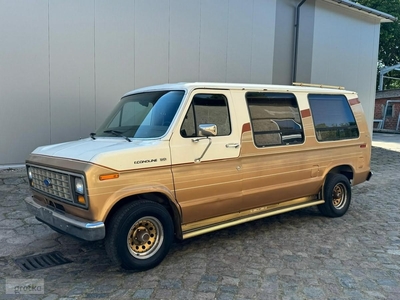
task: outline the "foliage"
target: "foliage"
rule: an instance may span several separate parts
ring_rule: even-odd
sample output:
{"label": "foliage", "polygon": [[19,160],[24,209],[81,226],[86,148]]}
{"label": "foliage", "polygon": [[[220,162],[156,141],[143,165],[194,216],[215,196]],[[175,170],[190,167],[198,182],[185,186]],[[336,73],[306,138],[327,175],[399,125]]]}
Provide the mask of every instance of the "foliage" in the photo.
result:
{"label": "foliage", "polygon": [[[398,22],[386,23],[381,24],[380,38],[378,60],[378,69],[379,69],[385,66],[392,66],[400,63],[400,23]],[[358,0],[357,3],[367,6],[376,10],[384,12],[394,16],[400,20],[400,0]],[[384,89],[395,88],[400,88],[400,80],[386,79],[384,81]],[[400,71],[394,70],[384,75],[387,76],[400,78]]]}

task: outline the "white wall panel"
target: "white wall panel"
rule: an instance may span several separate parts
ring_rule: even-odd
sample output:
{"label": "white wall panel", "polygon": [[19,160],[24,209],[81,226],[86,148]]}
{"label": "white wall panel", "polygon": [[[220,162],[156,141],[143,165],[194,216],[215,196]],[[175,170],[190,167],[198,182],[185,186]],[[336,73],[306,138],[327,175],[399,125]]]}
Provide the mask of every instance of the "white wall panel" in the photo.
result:
{"label": "white wall panel", "polygon": [[315,0],[310,0],[305,2],[301,8],[299,24],[298,46],[297,65],[296,72],[295,81],[298,82],[310,83],[312,70],[313,48],[314,28],[315,6]]}
{"label": "white wall panel", "polygon": [[276,0],[276,15],[274,28],[276,28],[275,38],[273,43],[274,45],[273,68],[273,78],[272,83],[277,84],[291,84],[291,78],[293,55],[293,47],[294,25],[295,8],[299,1],[295,0]]}
{"label": "white wall panel", "polygon": [[97,128],[104,120],[112,109],[120,99],[121,96],[134,88],[135,79],[134,75],[135,71],[134,56],[134,2],[129,0],[117,0],[113,1],[103,0],[97,0],[95,4],[95,65],[96,87],[96,94],[95,103],[88,102],[90,108],[96,111],[96,115],[95,122],[90,126]]}
{"label": "white wall panel", "polygon": [[186,1],[188,0],[174,0],[170,2],[170,38],[169,47],[170,51],[169,56],[169,82],[183,82],[198,81],[199,79],[200,55],[199,47],[200,43],[200,0]]}
{"label": "white wall panel", "polygon": [[202,0],[201,5],[200,54],[200,81],[208,81],[225,82],[227,79],[227,51],[228,43],[227,39],[228,27],[228,12],[229,0],[223,0],[218,1],[212,0]]}
{"label": "white wall panel", "polygon": [[272,83],[273,75],[274,45],[275,34],[276,32],[275,28],[276,0],[272,1],[254,0],[253,8],[252,29],[252,43],[251,66],[251,70],[250,81],[253,83]]}
{"label": "white wall panel", "polygon": [[135,88],[141,87],[154,84],[160,84],[168,82],[169,54],[169,30],[170,26],[169,19],[169,1],[143,0],[137,0],[135,3],[134,15],[135,27]]}
{"label": "white wall panel", "polygon": [[313,52],[312,71],[311,82],[343,86],[350,90],[358,92],[361,103],[362,103],[372,132],[373,117],[375,93],[375,82],[378,51],[379,31],[379,22],[374,18],[370,18],[325,2],[320,1],[316,5]]}
{"label": "white wall panel", "polygon": [[[67,1],[51,0],[0,0],[0,143],[0,165],[21,163],[36,146],[85,137],[99,125],[122,95],[129,90],[148,85],[181,81],[224,81],[264,83],[290,83],[291,77],[293,41],[293,18],[297,0],[167,0],[163,1],[149,0],[71,0]],[[304,4],[303,25],[309,27],[300,43],[301,74],[313,82],[345,86],[358,92],[368,117],[372,121],[374,102],[376,66],[379,34],[379,20],[318,0],[309,0]]]}
{"label": "white wall panel", "polygon": [[70,1],[50,1],[49,9],[50,49],[50,68],[51,130],[51,143],[61,142],[88,136],[89,130],[82,121],[87,118],[94,119],[93,110],[86,109],[94,100],[94,1],[88,1],[72,0]]}
{"label": "white wall panel", "polygon": [[30,152],[39,144],[48,144],[50,140],[49,99],[48,45],[48,12],[47,1],[24,1],[20,0],[12,1],[0,1],[0,140],[0,164],[10,164],[23,162]]}
{"label": "white wall panel", "polygon": [[228,36],[227,59],[227,75],[226,82],[250,82],[251,76],[252,46],[253,6],[253,0],[230,0],[228,8],[229,13],[228,20]]}

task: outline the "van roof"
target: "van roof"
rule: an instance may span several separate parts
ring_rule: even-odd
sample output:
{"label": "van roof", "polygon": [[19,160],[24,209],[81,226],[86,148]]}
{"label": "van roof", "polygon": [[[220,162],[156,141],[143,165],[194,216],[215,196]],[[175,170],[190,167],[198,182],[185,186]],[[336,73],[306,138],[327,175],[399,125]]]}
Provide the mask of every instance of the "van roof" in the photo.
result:
{"label": "van roof", "polygon": [[183,82],[179,83],[170,83],[145,87],[130,91],[123,96],[125,96],[136,93],[158,90],[185,90],[189,91],[202,88],[209,89],[239,90],[266,91],[291,92],[308,92],[319,93],[342,94],[355,94],[355,92],[344,90],[343,88],[332,86],[316,85],[306,84],[284,85],[262,84],[236,83],[228,83],[206,82]]}

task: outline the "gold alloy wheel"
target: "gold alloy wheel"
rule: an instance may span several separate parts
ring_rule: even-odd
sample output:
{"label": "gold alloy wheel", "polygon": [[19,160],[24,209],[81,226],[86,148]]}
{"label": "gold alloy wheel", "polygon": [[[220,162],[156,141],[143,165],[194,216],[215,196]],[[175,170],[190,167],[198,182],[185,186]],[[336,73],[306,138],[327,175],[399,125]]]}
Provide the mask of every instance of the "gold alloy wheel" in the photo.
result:
{"label": "gold alloy wheel", "polygon": [[343,208],[347,201],[347,193],[346,186],[342,183],[337,183],[334,187],[332,193],[332,201],[334,208],[339,209]]}
{"label": "gold alloy wheel", "polygon": [[164,231],[161,222],[156,218],[149,216],[141,218],[135,222],[130,229],[127,238],[127,244],[129,251],[135,258],[142,259],[147,259],[152,256],[158,251],[161,246],[164,239]]}

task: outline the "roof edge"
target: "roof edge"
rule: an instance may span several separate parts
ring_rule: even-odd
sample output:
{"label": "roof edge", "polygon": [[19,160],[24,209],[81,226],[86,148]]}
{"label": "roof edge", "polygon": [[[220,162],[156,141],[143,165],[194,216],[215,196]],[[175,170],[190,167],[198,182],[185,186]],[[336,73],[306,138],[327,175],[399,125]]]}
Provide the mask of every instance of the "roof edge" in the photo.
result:
{"label": "roof edge", "polygon": [[333,2],[341,6],[345,6],[351,9],[360,11],[361,12],[370,14],[375,16],[379,18],[381,23],[393,22],[397,21],[397,18],[391,15],[371,8],[348,0],[325,0],[323,1],[329,2]]}

